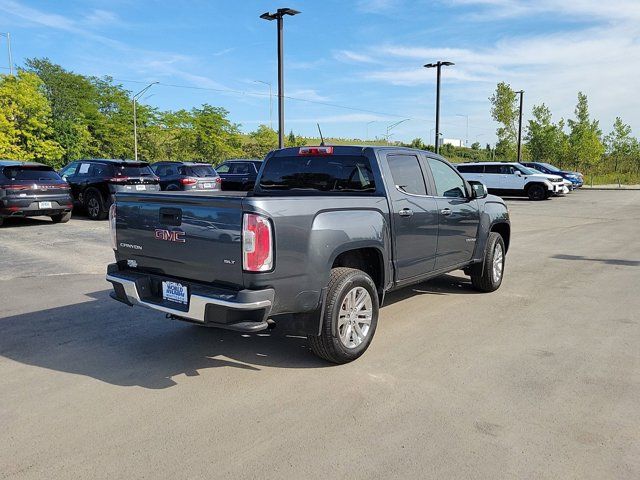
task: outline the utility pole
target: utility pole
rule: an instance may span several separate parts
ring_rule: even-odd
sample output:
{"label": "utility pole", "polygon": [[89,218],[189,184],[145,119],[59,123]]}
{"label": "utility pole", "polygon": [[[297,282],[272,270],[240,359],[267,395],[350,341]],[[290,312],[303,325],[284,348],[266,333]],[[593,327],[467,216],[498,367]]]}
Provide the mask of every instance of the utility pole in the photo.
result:
{"label": "utility pole", "polygon": [[523,107],[523,96],[524,92],[525,91],[521,90],[517,92],[520,96],[519,109],[519,123],[518,130],[517,151],[517,162],[520,163],[522,159],[522,129]]}
{"label": "utility pole", "polygon": [[136,94],[134,95],[132,100],[133,102],[133,113],[134,135],[134,158],[137,162],[138,158],[138,150],[137,127],[137,108],[136,110],[137,99],[142,95],[150,88],[154,85],[160,83],[157,81],[148,85]]}
{"label": "utility pole", "polygon": [[286,15],[293,16],[299,14],[301,12],[288,8],[280,8],[274,13],[266,12],[259,17],[268,21],[277,20],[277,38],[278,60],[278,122],[279,128],[278,132],[279,144],[279,148],[284,148],[284,81],[283,58],[283,17]]}
{"label": "utility pole", "polygon": [[435,137],[435,153],[438,154],[440,149],[440,140],[439,142],[440,134],[440,97],[441,75],[441,66],[451,66],[456,65],[452,62],[446,61],[439,61],[435,63],[424,64],[424,68],[437,68],[437,76],[436,99],[436,115],[435,128],[436,132]]}
{"label": "utility pole", "polygon": [[13,63],[12,57],[11,42],[10,34],[11,33],[8,32],[4,33],[0,33],[0,36],[2,36],[6,37],[7,41],[8,58],[9,64],[9,71],[10,75],[14,76]]}

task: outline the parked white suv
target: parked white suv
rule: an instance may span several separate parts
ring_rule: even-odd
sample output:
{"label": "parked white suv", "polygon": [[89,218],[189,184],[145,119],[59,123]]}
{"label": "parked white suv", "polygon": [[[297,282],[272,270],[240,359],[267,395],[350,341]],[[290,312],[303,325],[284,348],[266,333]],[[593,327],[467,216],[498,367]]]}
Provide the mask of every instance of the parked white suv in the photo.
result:
{"label": "parked white suv", "polygon": [[530,169],[518,163],[484,162],[460,164],[455,166],[466,180],[480,181],[493,193],[500,195],[526,195],[532,200],[543,200],[550,196],[564,193],[565,189],[562,177],[558,176],[535,173]]}

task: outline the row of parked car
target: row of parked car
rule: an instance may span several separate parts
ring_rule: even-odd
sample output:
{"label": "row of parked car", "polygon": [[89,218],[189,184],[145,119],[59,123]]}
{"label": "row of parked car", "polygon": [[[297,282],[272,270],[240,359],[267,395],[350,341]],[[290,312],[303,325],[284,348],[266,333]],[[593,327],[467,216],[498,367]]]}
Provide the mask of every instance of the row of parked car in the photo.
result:
{"label": "row of parked car", "polygon": [[116,193],[130,191],[196,191],[249,190],[254,184],[261,160],[240,159],[226,161],[214,169],[210,164],[191,162],[159,162],[151,165],[147,162],[107,159],[86,159],[72,162],[57,172],[49,166],[37,163],[0,160],[0,226],[7,217],[49,216],[55,223],[64,223],[69,221],[74,206],[85,209],[89,218],[97,220],[105,219]]}
{"label": "row of parked car", "polygon": [[[0,226],[6,217],[49,216],[56,224],[69,221],[74,206],[85,209],[89,218],[97,220],[105,219],[116,193],[131,191],[218,191],[222,190],[247,191],[253,188],[262,160],[244,159],[229,160],[216,167],[206,163],[165,161],[154,163],[107,159],[86,159],[72,162],[57,172],[50,167],[42,164],[0,160]],[[532,200],[542,200],[554,195],[562,195],[583,185],[583,176],[577,172],[565,171],[547,163],[533,162],[513,163],[491,162],[478,162],[454,165],[465,180],[480,181],[492,192],[501,195],[526,195]]]}

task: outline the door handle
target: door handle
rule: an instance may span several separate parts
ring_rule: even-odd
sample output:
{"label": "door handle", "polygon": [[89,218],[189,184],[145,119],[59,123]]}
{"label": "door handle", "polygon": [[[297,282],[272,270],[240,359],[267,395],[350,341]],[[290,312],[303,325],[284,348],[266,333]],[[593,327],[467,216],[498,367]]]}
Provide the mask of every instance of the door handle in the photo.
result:
{"label": "door handle", "polygon": [[451,209],[447,208],[445,208],[441,210],[441,214],[445,216],[447,216],[451,215],[452,212]]}
{"label": "door handle", "polygon": [[413,214],[413,210],[412,210],[408,208],[403,208],[397,213],[401,216],[404,217],[411,217]]}

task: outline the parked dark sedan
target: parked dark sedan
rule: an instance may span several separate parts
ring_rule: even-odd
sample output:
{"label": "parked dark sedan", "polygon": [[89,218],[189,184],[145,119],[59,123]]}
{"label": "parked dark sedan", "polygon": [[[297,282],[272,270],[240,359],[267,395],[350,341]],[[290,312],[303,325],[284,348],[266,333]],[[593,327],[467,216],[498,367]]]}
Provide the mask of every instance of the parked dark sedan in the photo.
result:
{"label": "parked dark sedan", "polygon": [[74,161],[60,171],[60,175],[69,183],[75,204],[86,209],[89,218],[99,220],[107,218],[109,208],[113,201],[117,192],[146,191],[160,191],[159,181],[147,162],[107,159],[89,159]]}
{"label": "parked dark sedan", "polygon": [[253,189],[258,172],[262,164],[262,160],[250,159],[235,159],[228,160],[217,166],[216,170],[222,179],[222,190],[229,191],[249,191]]}
{"label": "parked dark sedan", "polygon": [[0,160],[0,225],[3,225],[4,218],[15,217],[49,216],[54,223],[64,223],[69,221],[73,206],[69,186],[51,167],[37,163],[28,163],[6,160]]}
{"label": "parked dark sedan", "polygon": [[165,161],[154,163],[151,167],[154,172],[159,178],[161,189],[169,191],[188,190],[202,190],[219,191],[221,188],[221,179],[214,168],[210,164],[190,162]]}

